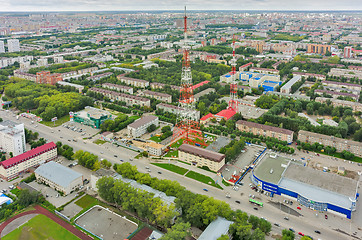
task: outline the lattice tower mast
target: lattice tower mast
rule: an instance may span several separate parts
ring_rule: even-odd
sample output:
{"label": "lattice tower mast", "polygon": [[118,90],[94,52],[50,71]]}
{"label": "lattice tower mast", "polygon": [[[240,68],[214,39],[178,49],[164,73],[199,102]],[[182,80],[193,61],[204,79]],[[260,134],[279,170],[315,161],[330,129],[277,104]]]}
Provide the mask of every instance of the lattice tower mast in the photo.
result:
{"label": "lattice tower mast", "polygon": [[237,104],[238,106],[237,98],[237,94],[236,71],[236,67],[235,48],[235,36],[233,36],[233,45],[232,43],[233,51],[233,58],[231,59],[231,63],[232,69],[231,74],[230,93],[230,95],[229,108],[232,109],[237,112]]}

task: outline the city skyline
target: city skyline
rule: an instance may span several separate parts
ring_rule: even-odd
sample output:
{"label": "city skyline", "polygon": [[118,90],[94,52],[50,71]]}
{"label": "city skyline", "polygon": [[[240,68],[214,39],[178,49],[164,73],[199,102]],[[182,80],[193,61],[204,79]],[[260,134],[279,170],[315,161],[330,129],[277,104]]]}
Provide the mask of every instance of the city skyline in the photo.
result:
{"label": "city skyline", "polygon": [[43,0],[34,2],[29,0],[0,0],[0,4],[2,8],[0,12],[5,12],[30,11],[34,12],[51,11],[141,11],[164,10],[177,10],[182,9],[185,4],[189,10],[227,10],[246,11],[250,10],[291,11],[324,11],[347,10],[353,10],[355,11],[362,10],[362,3],[357,0],[337,1],[339,0],[323,1],[317,1],[307,0],[302,2],[281,0],[256,0],[236,1],[224,2],[217,0],[205,1],[207,0],[195,0],[178,2],[174,0],[159,0],[150,2],[146,0],[127,1],[119,0],[97,1],[99,0],[78,0],[74,1],[66,0],[60,2],[52,0],[47,1]]}

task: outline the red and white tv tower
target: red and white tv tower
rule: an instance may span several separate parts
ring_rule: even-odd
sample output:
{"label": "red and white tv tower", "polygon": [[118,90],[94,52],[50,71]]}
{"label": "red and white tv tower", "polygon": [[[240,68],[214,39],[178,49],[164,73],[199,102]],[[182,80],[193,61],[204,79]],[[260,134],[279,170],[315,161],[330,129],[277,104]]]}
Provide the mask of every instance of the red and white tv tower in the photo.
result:
{"label": "red and white tv tower", "polygon": [[237,98],[237,89],[236,76],[236,67],[235,48],[235,36],[233,36],[233,57],[231,60],[232,71],[231,72],[231,78],[232,80],[230,84],[230,94],[229,109],[231,109],[237,112],[238,105]]}
{"label": "red and white tv tower", "polygon": [[187,37],[187,24],[186,7],[185,5],[184,28],[183,55],[182,69],[181,80],[181,86],[179,104],[179,109],[177,113],[177,121],[173,133],[172,142],[184,137],[184,143],[193,144],[197,143],[201,145],[206,145],[204,141],[202,133],[199,126],[199,122],[196,120],[194,94],[193,95],[192,80],[191,69],[189,59],[189,52],[190,46],[188,46]]}

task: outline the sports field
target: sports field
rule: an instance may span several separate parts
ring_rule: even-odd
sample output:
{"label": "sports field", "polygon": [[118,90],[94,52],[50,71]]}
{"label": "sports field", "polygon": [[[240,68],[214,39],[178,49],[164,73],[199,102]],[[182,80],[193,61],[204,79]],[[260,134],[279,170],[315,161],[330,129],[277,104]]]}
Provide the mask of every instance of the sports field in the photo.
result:
{"label": "sports field", "polygon": [[47,217],[41,214],[39,214],[31,219],[26,223],[21,226],[8,234],[1,239],[4,240],[16,240],[41,239],[64,240],[64,239],[71,240],[79,240],[79,238],[74,235],[70,232]]}

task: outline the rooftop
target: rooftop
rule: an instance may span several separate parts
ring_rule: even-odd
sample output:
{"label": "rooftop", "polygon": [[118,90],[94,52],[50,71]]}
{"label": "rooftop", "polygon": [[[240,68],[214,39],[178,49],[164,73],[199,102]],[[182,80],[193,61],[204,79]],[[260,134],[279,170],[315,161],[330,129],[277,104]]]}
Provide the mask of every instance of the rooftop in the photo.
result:
{"label": "rooftop", "polygon": [[216,116],[225,118],[227,120],[233,117],[236,113],[234,110],[230,109],[225,109],[216,114],[214,115]]}
{"label": "rooftop", "polygon": [[243,125],[254,128],[276,132],[289,135],[293,134],[293,131],[285,129],[272,126],[260,124],[258,123],[241,120],[240,120],[236,122],[236,125]]}
{"label": "rooftop", "polygon": [[230,143],[231,140],[229,138],[225,137],[218,137],[217,139],[204,149],[209,150],[216,152],[219,152],[221,148],[225,146]]}
{"label": "rooftop", "polygon": [[122,85],[109,83],[103,83],[102,85],[103,87],[106,86],[118,88],[126,89],[129,90],[127,89],[132,89],[132,87]]}
{"label": "rooftop", "polygon": [[86,106],[85,109],[76,113],[74,113],[78,116],[82,118],[88,118],[88,116],[95,119],[99,119],[103,116],[105,116],[112,115],[107,111],[96,108],[88,106]]}
{"label": "rooftop", "polygon": [[255,176],[256,176],[264,181],[272,183],[277,185],[279,182],[285,169],[286,169],[290,160],[289,159],[278,156],[275,158],[270,157],[270,155],[266,155],[254,170]]}
{"label": "rooftop", "polygon": [[179,148],[178,150],[184,152],[198,156],[208,159],[215,162],[219,162],[223,160],[225,157],[225,155],[220,153],[215,152],[210,150],[205,149],[191,145],[187,144],[182,144]]}
{"label": "rooftop", "polygon": [[1,162],[0,163],[4,168],[7,168],[17,164],[21,162],[26,159],[32,158],[34,156],[42,153],[56,148],[56,146],[54,142],[50,142],[43,145],[26,152],[22,154],[18,155],[14,157]]}
{"label": "rooftop", "polygon": [[217,219],[211,222],[208,226],[203,232],[198,239],[199,240],[217,240],[221,235],[226,234],[227,236],[230,225],[234,223],[231,221],[226,220],[225,218],[217,217]]}
{"label": "rooftop", "polygon": [[51,181],[52,182],[65,188],[69,186],[71,182],[78,178],[83,176],[83,175],[68,168],[62,165],[52,161],[49,162],[44,164],[43,164],[35,170],[35,173]]}
{"label": "rooftop", "polygon": [[138,128],[150,122],[156,120],[154,119],[158,119],[158,117],[153,115],[149,115],[147,116],[143,116],[143,117],[128,125],[129,127],[137,129]]}
{"label": "rooftop", "polygon": [[301,80],[301,76],[299,75],[294,76],[292,79],[290,79],[283,87],[282,85],[281,90],[284,89],[288,89],[292,87],[295,83]]}

